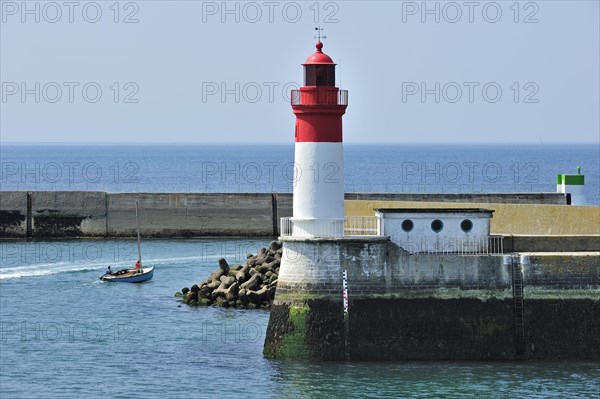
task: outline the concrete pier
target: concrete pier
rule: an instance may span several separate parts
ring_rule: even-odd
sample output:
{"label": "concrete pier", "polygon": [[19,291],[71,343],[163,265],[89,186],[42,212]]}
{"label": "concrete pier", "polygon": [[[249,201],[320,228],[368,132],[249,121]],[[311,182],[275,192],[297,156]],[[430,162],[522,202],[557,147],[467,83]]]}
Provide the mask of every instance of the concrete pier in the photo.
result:
{"label": "concrete pier", "polygon": [[[600,360],[600,253],[472,255],[438,254],[410,254],[384,237],[328,239],[307,239],[283,237],[284,249],[277,291],[268,327],[264,350],[265,356],[278,359],[349,360],[404,360],[409,359],[458,360],[565,359]],[[342,274],[345,269],[348,275],[349,315],[345,321],[342,306]]]}

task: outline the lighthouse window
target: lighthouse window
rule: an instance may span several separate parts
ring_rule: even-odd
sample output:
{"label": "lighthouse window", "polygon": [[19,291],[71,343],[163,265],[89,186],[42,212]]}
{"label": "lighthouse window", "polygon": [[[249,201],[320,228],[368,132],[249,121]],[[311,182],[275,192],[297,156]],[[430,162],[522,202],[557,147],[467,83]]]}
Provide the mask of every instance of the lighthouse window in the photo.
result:
{"label": "lighthouse window", "polygon": [[335,86],[335,65],[305,65],[305,71],[304,82],[305,86]]}
{"label": "lighthouse window", "polygon": [[411,220],[407,219],[408,220],[404,220],[401,225],[403,231],[408,232],[409,232],[414,228],[414,224]]}
{"label": "lighthouse window", "polygon": [[462,221],[460,225],[461,229],[465,232],[468,232],[472,230],[473,226],[472,220],[466,219]]}
{"label": "lighthouse window", "polygon": [[439,233],[443,228],[443,223],[441,220],[437,219],[431,223],[431,228],[434,232]]}

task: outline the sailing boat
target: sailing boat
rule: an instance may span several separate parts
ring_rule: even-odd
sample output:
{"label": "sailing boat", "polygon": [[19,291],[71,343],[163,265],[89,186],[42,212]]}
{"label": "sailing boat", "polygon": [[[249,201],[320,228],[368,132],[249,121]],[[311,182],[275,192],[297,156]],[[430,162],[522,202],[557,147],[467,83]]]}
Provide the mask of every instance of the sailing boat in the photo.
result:
{"label": "sailing boat", "polygon": [[[115,282],[124,282],[137,283],[146,281],[151,279],[153,276],[154,267],[145,268],[141,267],[138,269],[126,269],[111,273],[105,274],[99,278],[104,281]],[[142,260],[141,252],[139,218],[139,212],[138,203],[136,200],[136,212],[137,234],[138,254],[138,258],[141,265],[141,258]]]}

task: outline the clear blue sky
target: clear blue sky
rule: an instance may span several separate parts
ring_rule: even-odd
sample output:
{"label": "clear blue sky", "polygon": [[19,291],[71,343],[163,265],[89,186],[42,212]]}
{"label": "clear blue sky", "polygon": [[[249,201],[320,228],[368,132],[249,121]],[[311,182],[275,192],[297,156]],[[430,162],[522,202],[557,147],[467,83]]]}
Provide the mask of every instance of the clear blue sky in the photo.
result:
{"label": "clear blue sky", "polygon": [[320,23],[326,36],[324,51],[339,63],[337,84],[349,90],[349,106],[344,121],[345,142],[599,142],[600,9],[598,1],[520,1],[474,2],[419,1],[241,2],[202,1],[146,1],[120,2],[116,8],[113,1],[77,2],[72,5],[30,1],[24,11],[21,1],[1,1],[1,71],[2,91],[0,124],[2,141],[49,142],[293,142],[294,117],[287,99],[289,90],[302,82],[301,64],[314,50],[314,27]]}

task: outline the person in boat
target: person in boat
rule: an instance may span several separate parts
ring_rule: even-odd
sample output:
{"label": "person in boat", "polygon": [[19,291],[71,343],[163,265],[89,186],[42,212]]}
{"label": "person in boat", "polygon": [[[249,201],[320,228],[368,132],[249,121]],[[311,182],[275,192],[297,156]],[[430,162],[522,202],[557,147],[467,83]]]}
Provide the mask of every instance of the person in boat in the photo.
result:
{"label": "person in boat", "polygon": [[113,271],[112,273],[111,266],[108,266],[107,270],[106,270],[105,274],[110,275],[112,275]]}
{"label": "person in boat", "polygon": [[134,270],[135,273],[142,273],[142,270],[141,259],[138,259],[135,265]]}

